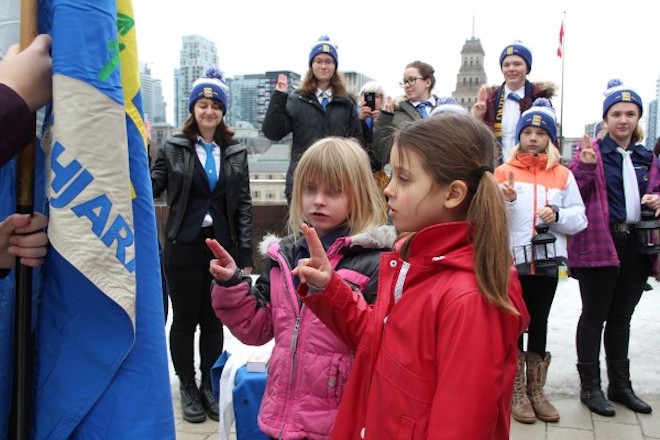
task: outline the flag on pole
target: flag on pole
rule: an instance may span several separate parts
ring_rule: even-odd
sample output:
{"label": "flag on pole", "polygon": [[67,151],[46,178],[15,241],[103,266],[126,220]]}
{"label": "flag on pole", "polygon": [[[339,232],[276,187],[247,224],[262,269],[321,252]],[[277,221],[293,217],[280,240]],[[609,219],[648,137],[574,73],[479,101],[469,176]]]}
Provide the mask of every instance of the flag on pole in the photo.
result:
{"label": "flag on pole", "polygon": [[44,273],[36,330],[36,349],[34,439],[141,438],[175,439],[169,380],[155,216],[145,144],[133,14],[130,0],[39,0],[39,31],[52,34],[53,80],[53,98],[52,131],[44,145],[46,168],[46,191],[50,216],[48,234],[52,245],[43,268]]}
{"label": "flag on pole", "polygon": [[562,21],[559,33],[559,42],[557,50],[557,56],[561,58],[563,55],[563,45],[564,29],[564,25],[563,21]]}

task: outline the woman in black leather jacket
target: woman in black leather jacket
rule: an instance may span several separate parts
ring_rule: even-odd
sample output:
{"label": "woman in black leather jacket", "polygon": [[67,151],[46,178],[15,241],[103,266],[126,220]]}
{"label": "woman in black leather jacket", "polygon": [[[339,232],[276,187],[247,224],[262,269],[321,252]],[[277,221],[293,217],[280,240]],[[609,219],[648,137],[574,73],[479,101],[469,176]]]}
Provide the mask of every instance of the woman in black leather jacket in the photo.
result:
{"label": "woman in black leather jacket", "polygon": [[[190,116],[184,124],[181,132],[171,137],[159,152],[151,174],[154,198],[166,190],[169,215],[165,229],[164,264],[173,312],[173,318],[170,334],[170,348],[173,365],[180,382],[181,404],[184,419],[195,424],[204,421],[207,415],[218,421],[218,406],[212,393],[210,369],[223,350],[223,327],[211,308],[209,262],[213,257],[203,241],[207,238],[214,238],[224,245],[247,274],[252,271],[252,218],[247,153],[245,146],[233,139],[233,133],[223,121],[228,108],[227,87],[216,69],[208,69],[207,76],[194,81],[189,101]],[[200,354],[201,386],[197,387],[195,376],[194,333],[200,325],[199,350]]]}

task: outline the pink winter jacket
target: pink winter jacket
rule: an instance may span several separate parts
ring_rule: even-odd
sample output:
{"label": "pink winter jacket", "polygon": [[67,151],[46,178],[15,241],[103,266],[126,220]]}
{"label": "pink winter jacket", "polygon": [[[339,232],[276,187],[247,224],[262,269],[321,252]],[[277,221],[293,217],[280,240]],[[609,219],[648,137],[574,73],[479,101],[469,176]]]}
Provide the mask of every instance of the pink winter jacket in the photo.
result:
{"label": "pink winter jacket", "polygon": [[[214,283],[212,290],[212,303],[216,314],[240,341],[249,345],[261,345],[275,337],[275,343],[269,365],[267,383],[258,418],[259,429],[270,437],[286,439],[329,439],[339,404],[353,359],[353,352],[338,338],[306,307],[299,302],[291,273],[291,265],[299,248],[289,239],[280,240],[271,236],[259,248],[273,261],[252,287],[247,279],[229,288]],[[330,261],[337,271],[354,290],[358,290],[367,298],[375,299],[379,258],[382,252],[391,249],[396,235],[393,226],[374,228],[366,233],[337,239],[327,250]]]}

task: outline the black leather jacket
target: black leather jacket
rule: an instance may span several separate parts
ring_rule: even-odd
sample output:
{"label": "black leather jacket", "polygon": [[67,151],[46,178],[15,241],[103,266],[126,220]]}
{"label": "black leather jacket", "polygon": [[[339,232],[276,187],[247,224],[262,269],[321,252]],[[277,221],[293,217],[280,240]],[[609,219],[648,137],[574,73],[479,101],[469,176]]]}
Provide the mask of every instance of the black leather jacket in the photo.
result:
{"label": "black leather jacket", "polygon": [[[177,133],[167,140],[159,152],[151,173],[154,198],[167,189],[167,204],[170,211],[164,233],[167,240],[175,240],[183,219],[191,187],[196,157],[195,145],[181,133]],[[227,210],[231,239],[238,251],[236,262],[240,267],[253,266],[252,251],[252,217],[247,152],[245,146],[233,140],[229,145],[221,146],[222,165],[227,185]]]}

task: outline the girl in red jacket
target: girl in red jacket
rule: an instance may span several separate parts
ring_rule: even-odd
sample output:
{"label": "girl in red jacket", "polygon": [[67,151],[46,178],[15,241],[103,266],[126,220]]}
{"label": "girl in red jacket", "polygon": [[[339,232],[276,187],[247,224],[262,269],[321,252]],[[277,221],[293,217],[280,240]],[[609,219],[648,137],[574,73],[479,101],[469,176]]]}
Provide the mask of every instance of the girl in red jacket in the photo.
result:
{"label": "girl in red jacket", "polygon": [[329,327],[356,351],[354,363],[334,427],[332,439],[508,439],[513,380],[515,375],[518,337],[528,324],[529,320],[508,251],[508,231],[504,203],[492,173],[495,148],[494,139],[488,128],[472,116],[464,114],[446,114],[407,125],[396,132],[390,162],[393,177],[386,189],[390,217],[398,230],[405,233],[394,252],[381,254],[378,299],[372,308],[345,285],[331,267],[314,229],[302,224],[302,229],[310,248],[310,258],[302,259],[294,272],[302,279],[298,292],[304,303]]}

